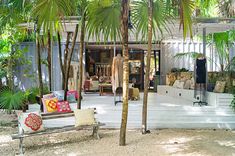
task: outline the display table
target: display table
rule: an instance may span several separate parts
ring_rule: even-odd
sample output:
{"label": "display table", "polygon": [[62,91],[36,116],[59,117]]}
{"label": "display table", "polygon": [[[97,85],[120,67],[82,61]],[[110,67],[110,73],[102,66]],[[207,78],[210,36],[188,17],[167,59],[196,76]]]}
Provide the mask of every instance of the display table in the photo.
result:
{"label": "display table", "polygon": [[104,83],[103,84],[99,84],[99,93],[101,97],[104,93],[104,88],[107,88],[112,90],[112,84]]}

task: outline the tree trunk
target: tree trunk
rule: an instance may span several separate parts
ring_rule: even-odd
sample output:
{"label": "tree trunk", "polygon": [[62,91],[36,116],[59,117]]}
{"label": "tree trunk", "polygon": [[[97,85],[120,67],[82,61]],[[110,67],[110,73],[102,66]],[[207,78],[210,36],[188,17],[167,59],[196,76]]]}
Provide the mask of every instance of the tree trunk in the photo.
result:
{"label": "tree trunk", "polygon": [[142,116],[142,134],[146,134],[147,130],[147,109],[148,97],[149,79],[150,67],[150,63],[152,47],[152,29],[153,19],[152,21],[153,15],[153,0],[148,0],[148,32],[148,45],[147,60],[145,76],[144,91],[143,103]]}
{"label": "tree trunk", "polygon": [[51,35],[49,30],[48,33],[48,41],[47,45],[48,51],[48,55],[47,60],[48,64],[48,68],[49,82],[49,90],[52,91],[52,75],[51,71],[52,73],[51,60]]}
{"label": "tree trunk", "polygon": [[124,59],[123,68],[123,101],[122,116],[120,132],[119,146],[125,146],[126,144],[126,132],[128,113],[128,95],[129,89],[128,91],[129,77],[129,65],[128,61],[129,61],[128,42],[128,22],[129,4],[129,0],[122,0],[121,9],[122,9],[121,16],[121,25],[122,41],[123,55]]}
{"label": "tree trunk", "polygon": [[[8,65],[7,66],[8,70],[7,71],[8,81],[7,82],[9,83],[7,83],[11,91],[13,91],[14,84],[13,75],[13,71],[12,67],[13,69],[12,64],[12,56],[11,56],[10,56],[8,60]],[[11,51],[11,55],[12,55],[13,54]]]}
{"label": "tree trunk", "polygon": [[63,90],[66,91],[67,86],[66,88],[67,83],[66,82],[68,75],[66,73],[68,72],[66,71],[68,66],[68,61],[69,47],[69,43],[71,32],[67,32],[67,37],[65,46],[64,55],[64,61],[63,65],[64,67],[63,68],[64,72],[63,70],[64,75],[63,79],[64,83],[63,81],[64,86],[63,84]]}
{"label": "tree trunk", "polygon": [[41,54],[40,50],[39,35],[37,31],[36,35],[36,39],[37,59],[38,71],[39,87],[39,91],[40,101],[41,111],[43,111],[42,99],[43,95],[43,84],[42,77],[41,62]]}
{"label": "tree trunk", "polygon": [[78,93],[77,108],[80,109],[81,109],[81,94],[82,90],[83,78],[83,60],[84,46],[85,30],[85,12],[82,17],[81,26],[80,47],[80,52],[78,56],[80,57],[78,57],[79,63],[79,76],[78,89]]}
{"label": "tree trunk", "polygon": [[68,54],[66,59],[68,60],[66,61],[67,63],[65,74],[66,75],[65,78],[66,78],[64,83],[65,83],[64,89],[65,95],[64,94],[64,99],[67,100],[67,94],[66,94],[68,90],[68,81],[70,68],[72,56],[74,51],[75,43],[76,45],[76,40],[78,32],[78,24],[76,24],[75,33],[74,31],[73,37],[71,49],[68,51]]}
{"label": "tree trunk", "polygon": [[62,55],[61,42],[60,32],[58,30],[57,33],[58,44],[59,54],[59,60],[62,74],[62,89],[64,85],[64,81],[65,83],[64,79],[65,75],[64,70],[62,59]]}

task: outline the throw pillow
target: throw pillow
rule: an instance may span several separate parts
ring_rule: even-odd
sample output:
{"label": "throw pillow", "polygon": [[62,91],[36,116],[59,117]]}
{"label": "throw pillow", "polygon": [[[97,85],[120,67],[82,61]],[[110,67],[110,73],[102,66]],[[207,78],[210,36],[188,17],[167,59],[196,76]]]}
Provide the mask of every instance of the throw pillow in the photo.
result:
{"label": "throw pillow", "polygon": [[56,96],[54,97],[57,97],[58,101],[64,101],[64,90],[59,90],[61,91],[55,91],[52,93]]}
{"label": "throw pillow", "polygon": [[74,111],[75,119],[75,127],[86,125],[91,125],[95,123],[94,113],[94,109],[86,109],[78,110],[78,109]]}
{"label": "throw pillow", "polygon": [[187,80],[185,83],[183,88],[186,89],[190,89],[191,84],[191,80]]}
{"label": "throw pillow", "polygon": [[67,91],[67,95],[72,94],[74,94],[76,99],[78,99],[78,92],[75,90],[69,90],[71,91]]}
{"label": "throw pillow", "polygon": [[76,101],[75,95],[73,94],[67,94],[67,99],[69,103],[75,103]]}
{"label": "throw pillow", "polygon": [[180,82],[179,80],[176,80],[173,85],[173,87],[177,88]]}
{"label": "throw pillow", "polygon": [[49,94],[43,95],[43,98],[46,99],[54,98],[55,97],[54,94],[50,93],[52,94]]}
{"label": "throw pillow", "polygon": [[181,81],[178,83],[178,84],[177,88],[181,89],[185,88],[184,87],[185,82]]}
{"label": "throw pillow", "polygon": [[193,77],[192,76],[191,81],[190,89],[193,89],[194,91],[195,87],[195,82]]}
{"label": "throw pillow", "polygon": [[19,126],[24,130],[24,133],[30,133],[38,131],[40,131],[44,130],[43,125],[42,118],[39,112],[33,112],[27,113],[19,112],[18,115]]}
{"label": "throw pillow", "polygon": [[52,113],[52,112],[56,112],[57,110],[57,105],[58,99],[57,98],[53,98],[51,99],[45,99],[45,101],[47,112]]}
{"label": "throw pillow", "polygon": [[62,102],[57,102],[57,111],[60,112],[71,112],[71,109],[68,101],[64,101]]}
{"label": "throw pillow", "polygon": [[226,82],[224,81],[217,81],[215,86],[214,91],[216,93],[224,93]]}

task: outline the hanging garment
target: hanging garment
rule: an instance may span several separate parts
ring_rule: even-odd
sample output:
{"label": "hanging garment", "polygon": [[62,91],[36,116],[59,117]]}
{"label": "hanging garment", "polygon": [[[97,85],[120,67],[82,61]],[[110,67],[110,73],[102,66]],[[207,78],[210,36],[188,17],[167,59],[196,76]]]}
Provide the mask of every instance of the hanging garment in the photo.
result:
{"label": "hanging garment", "polygon": [[196,62],[196,83],[206,83],[206,60],[205,58],[203,59],[197,59]]}
{"label": "hanging garment", "polygon": [[123,59],[119,53],[117,56],[113,58],[112,69],[112,75],[111,79],[112,81],[112,85],[113,93],[115,93],[116,89],[116,88],[121,87],[122,87],[123,79]]}

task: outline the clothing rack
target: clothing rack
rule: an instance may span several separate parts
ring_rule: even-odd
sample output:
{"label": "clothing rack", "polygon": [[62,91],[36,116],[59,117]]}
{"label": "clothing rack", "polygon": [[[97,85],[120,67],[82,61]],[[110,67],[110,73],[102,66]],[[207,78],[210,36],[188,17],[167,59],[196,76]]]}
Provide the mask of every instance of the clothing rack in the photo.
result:
{"label": "clothing rack", "polygon": [[98,77],[102,77],[100,76],[105,77],[110,77],[111,75],[111,65],[107,63],[95,63],[95,68],[96,68],[95,72]]}

